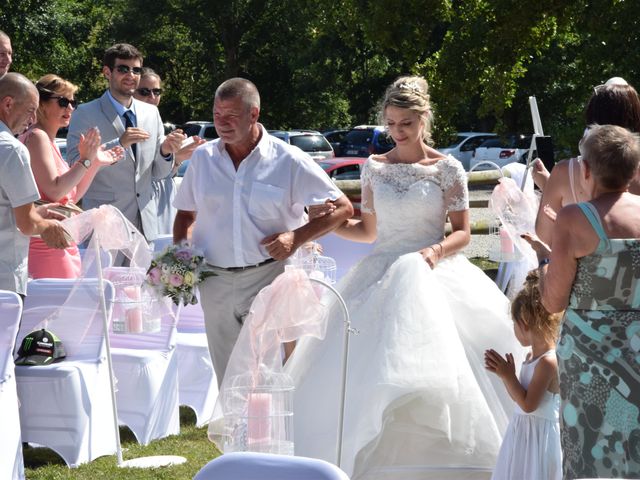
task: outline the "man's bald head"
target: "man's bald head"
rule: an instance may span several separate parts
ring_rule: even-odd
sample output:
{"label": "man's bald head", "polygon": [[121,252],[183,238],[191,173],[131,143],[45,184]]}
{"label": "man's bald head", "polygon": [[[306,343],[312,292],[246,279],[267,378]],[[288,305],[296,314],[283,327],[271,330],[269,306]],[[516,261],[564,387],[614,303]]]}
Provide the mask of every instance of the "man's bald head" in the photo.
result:
{"label": "man's bald head", "polygon": [[0,78],[0,120],[15,134],[19,134],[27,128],[30,122],[35,120],[35,115],[38,105],[39,97],[38,92],[35,86],[29,79],[18,73],[10,72]]}

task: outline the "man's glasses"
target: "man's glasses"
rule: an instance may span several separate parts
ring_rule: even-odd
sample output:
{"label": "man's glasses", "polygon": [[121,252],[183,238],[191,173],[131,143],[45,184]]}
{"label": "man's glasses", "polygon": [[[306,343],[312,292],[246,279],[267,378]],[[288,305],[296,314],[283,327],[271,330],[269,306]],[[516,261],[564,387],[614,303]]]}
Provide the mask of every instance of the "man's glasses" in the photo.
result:
{"label": "man's glasses", "polygon": [[163,89],[161,88],[152,88],[152,89],[142,87],[144,88],[138,88],[136,91],[142,96],[147,97],[152,95],[152,93],[155,97],[159,96],[163,93]]}
{"label": "man's glasses", "polygon": [[123,74],[127,74],[131,72],[134,75],[140,75],[142,72],[142,67],[131,67],[127,65],[119,64],[121,65],[117,65],[111,70],[116,70],[118,73]]}
{"label": "man's glasses", "polygon": [[57,100],[58,105],[62,108],[66,108],[70,105],[75,109],[77,108],[78,104],[78,102],[74,99],[69,99],[63,96],[53,96],[48,98],[51,100]]}

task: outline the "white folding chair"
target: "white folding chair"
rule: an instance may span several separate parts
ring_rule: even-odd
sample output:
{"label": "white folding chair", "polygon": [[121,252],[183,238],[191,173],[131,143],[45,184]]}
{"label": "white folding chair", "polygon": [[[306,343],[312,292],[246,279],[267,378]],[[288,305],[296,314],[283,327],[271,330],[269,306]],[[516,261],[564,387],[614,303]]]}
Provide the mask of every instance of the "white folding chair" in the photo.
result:
{"label": "white folding chair", "polygon": [[[160,320],[160,331],[153,333],[115,333],[111,328],[110,339],[114,374],[116,378],[116,399],[119,422],[129,427],[140,444],[147,445],[150,441],[179,433],[178,370],[178,359],[175,353],[176,345],[176,321],[174,315],[164,314]],[[115,274],[128,272],[128,267],[110,267],[103,270],[109,279]]]}
{"label": "white folding chair", "polygon": [[[106,354],[99,286],[98,279],[41,279],[29,281],[18,341],[35,329],[64,303],[71,292],[82,302],[74,307],[65,307],[60,311],[61,315],[51,319],[48,328],[60,338],[66,351],[66,357],[63,361],[43,366],[16,366],[17,385],[20,402],[20,422],[22,430],[22,440],[49,447],[58,453],[70,467],[91,461],[97,457],[115,453],[116,445],[108,366]],[[104,281],[104,294],[108,302],[113,298],[114,290],[110,282]]]}
{"label": "white folding chair", "polygon": [[218,395],[218,388],[217,379],[210,355],[204,323],[204,316],[200,304],[181,306],[178,321],[177,345],[179,388],[179,405],[185,405],[193,409],[196,414],[196,425],[200,427],[206,425],[210,418]]}
{"label": "white folding chair", "polygon": [[0,424],[0,478],[15,479],[24,479],[24,471],[20,425],[19,419],[18,400],[15,375],[15,368],[12,353],[14,349],[22,312],[22,300],[16,293],[0,290],[0,410],[2,417]]}
{"label": "white folding chair", "polygon": [[333,258],[336,262],[336,282],[349,271],[349,269],[372,251],[375,244],[362,243],[354,242],[344,239],[333,233],[330,233],[317,240],[323,246],[323,251],[322,255]]}
{"label": "white folding chair", "polygon": [[222,455],[211,461],[198,472],[193,480],[207,480],[230,479],[256,480],[349,480],[348,475],[335,465],[322,460],[311,458],[249,452],[237,452]]}

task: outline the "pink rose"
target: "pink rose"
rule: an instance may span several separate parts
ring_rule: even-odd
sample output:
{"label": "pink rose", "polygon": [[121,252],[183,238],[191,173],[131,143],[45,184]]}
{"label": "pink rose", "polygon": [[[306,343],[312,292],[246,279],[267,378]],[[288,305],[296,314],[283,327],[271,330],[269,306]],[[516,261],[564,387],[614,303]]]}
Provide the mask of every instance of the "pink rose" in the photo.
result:
{"label": "pink rose", "polygon": [[148,272],[148,277],[150,280],[152,284],[157,285],[160,281],[161,272],[159,268],[155,267]]}
{"label": "pink rose", "polygon": [[175,256],[179,261],[184,262],[190,261],[191,257],[191,252],[187,250],[178,250],[175,255]]}
{"label": "pink rose", "polygon": [[181,275],[177,274],[171,274],[169,278],[169,282],[172,286],[177,287],[181,286],[183,282],[183,278]]}

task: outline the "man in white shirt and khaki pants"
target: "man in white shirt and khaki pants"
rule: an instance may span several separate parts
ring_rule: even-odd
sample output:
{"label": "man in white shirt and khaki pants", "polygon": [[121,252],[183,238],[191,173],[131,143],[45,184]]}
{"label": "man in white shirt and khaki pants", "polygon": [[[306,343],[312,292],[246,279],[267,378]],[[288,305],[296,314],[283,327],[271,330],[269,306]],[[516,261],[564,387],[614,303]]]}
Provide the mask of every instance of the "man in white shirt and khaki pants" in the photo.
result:
{"label": "man in white shirt and khaki pants", "polygon": [[[256,86],[246,79],[233,78],[222,83],[216,91],[213,108],[215,127],[220,138],[201,146],[195,151],[174,202],[178,211],[174,225],[174,243],[187,239],[188,229],[195,223],[192,236],[194,246],[202,250],[206,259],[217,275],[209,278],[200,286],[200,299],[204,313],[209,347],[219,385],[222,380],[230,356],[250,306],[257,293],[284,271],[285,261],[302,245],[332,230],[352,216],[353,208],[350,202],[315,162],[306,153],[268,134],[259,121],[260,99]],[[303,207],[324,202],[328,199],[333,200],[334,210],[307,223]]]}

